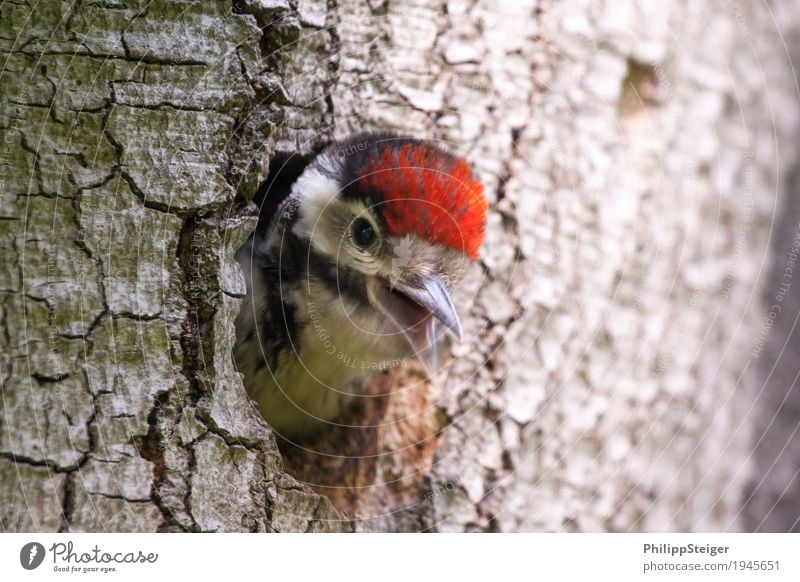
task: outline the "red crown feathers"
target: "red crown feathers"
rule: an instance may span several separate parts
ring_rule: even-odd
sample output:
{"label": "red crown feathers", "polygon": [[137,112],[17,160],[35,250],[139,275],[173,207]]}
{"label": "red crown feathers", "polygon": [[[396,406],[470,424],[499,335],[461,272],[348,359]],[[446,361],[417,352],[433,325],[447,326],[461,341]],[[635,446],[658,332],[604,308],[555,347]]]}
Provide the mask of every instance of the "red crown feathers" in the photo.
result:
{"label": "red crown feathers", "polygon": [[434,244],[439,244],[462,251],[473,260],[477,259],[479,248],[483,240],[488,203],[483,195],[483,185],[472,177],[468,164],[462,159],[452,157],[428,146],[407,144],[400,147],[386,147],[377,158],[373,158],[363,166],[361,182],[366,189],[379,193],[385,204],[383,212],[389,232],[394,235],[413,234]]}

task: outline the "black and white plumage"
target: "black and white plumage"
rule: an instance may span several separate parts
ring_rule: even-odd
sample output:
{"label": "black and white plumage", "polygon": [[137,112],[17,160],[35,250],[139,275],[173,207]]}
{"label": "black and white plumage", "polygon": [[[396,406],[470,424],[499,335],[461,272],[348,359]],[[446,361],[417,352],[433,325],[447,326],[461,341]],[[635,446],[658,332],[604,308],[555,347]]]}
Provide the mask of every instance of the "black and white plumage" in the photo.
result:
{"label": "black and white plumage", "polygon": [[332,144],[316,155],[272,159],[269,175],[254,199],[260,208],[257,230],[236,255],[246,275],[248,291],[236,323],[237,338],[235,358],[250,397],[258,403],[261,413],[279,437],[294,441],[305,439],[336,418],[359,395],[374,372],[416,355],[432,373],[436,367],[436,345],[445,329],[460,338],[461,326],[448,292],[462,277],[482,240],[486,209],[481,184],[475,179],[465,162],[431,143],[388,133],[358,135]]}

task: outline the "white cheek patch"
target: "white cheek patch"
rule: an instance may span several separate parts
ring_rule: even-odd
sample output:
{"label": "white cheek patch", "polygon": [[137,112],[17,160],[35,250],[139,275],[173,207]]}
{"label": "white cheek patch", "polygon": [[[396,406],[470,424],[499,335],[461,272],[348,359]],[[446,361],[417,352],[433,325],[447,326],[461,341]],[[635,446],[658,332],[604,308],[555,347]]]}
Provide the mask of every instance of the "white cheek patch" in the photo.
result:
{"label": "white cheek patch", "polygon": [[292,188],[292,196],[302,200],[300,215],[293,228],[294,234],[301,238],[309,240],[313,248],[323,255],[351,264],[357,264],[359,270],[368,274],[375,274],[380,268],[371,252],[354,248],[347,235],[347,230],[354,218],[358,216],[365,216],[377,228],[365,205],[359,201],[346,202],[339,197],[341,185],[314,167],[303,173]]}
{"label": "white cheek patch", "polygon": [[335,255],[340,242],[338,237],[332,235],[331,229],[323,228],[327,222],[322,218],[326,211],[330,215],[336,209],[332,206],[338,203],[337,196],[340,190],[340,186],[336,181],[325,175],[315,168],[311,168],[300,176],[292,189],[292,195],[302,200],[302,211],[292,230],[298,237],[310,240],[313,246],[320,251],[328,255]]}

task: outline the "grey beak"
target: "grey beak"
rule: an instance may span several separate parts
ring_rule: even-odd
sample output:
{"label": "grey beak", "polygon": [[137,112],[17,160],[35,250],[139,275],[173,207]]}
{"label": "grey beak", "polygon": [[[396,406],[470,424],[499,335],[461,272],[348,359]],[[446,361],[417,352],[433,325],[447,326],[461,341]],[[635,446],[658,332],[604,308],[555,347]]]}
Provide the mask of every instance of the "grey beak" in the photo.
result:
{"label": "grey beak", "polygon": [[431,312],[437,320],[453,333],[459,341],[463,340],[463,333],[460,320],[447,288],[441,279],[435,276],[429,276],[422,279],[417,285],[396,284],[394,288]]}
{"label": "grey beak", "polygon": [[430,379],[435,380],[439,369],[438,345],[440,338],[437,330],[439,322],[460,341],[463,337],[461,324],[449,293],[442,280],[434,276],[428,276],[414,283],[404,284],[395,284],[394,289],[405,295],[408,299],[422,307],[429,315],[426,320],[421,321],[411,327],[405,326],[401,327],[405,336],[414,350],[417,358],[424,366]]}
{"label": "grey beak", "polygon": [[463,336],[461,324],[448,291],[443,281],[434,275],[407,281],[393,283],[390,289],[377,279],[373,279],[367,289],[370,299],[397,327],[409,343],[418,359],[422,362],[429,376],[433,381],[438,371],[438,341],[437,324],[440,323],[460,340]]}

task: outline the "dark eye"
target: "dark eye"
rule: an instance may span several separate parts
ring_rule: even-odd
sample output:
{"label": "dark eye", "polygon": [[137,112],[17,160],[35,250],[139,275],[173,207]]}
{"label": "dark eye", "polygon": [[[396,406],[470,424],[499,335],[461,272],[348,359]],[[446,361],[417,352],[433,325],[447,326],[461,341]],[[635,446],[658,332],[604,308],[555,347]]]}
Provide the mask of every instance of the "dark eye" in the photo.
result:
{"label": "dark eye", "polygon": [[355,243],[362,248],[366,248],[370,247],[375,243],[377,236],[370,222],[364,218],[358,218],[353,222],[352,229],[352,237]]}

